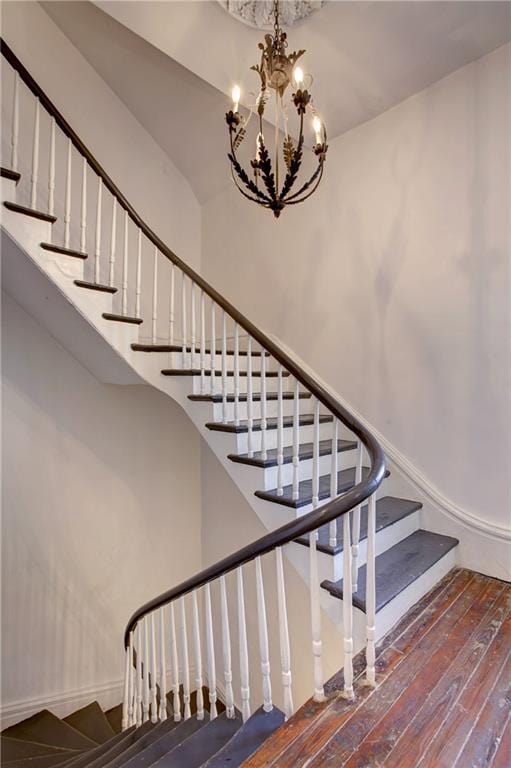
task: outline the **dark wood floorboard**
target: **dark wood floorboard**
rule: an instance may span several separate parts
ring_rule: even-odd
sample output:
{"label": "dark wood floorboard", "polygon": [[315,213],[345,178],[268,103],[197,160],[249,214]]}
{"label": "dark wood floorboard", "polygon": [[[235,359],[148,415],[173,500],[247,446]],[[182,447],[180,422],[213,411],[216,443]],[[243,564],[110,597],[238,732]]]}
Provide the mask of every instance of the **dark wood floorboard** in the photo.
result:
{"label": "dark wood floorboard", "polygon": [[355,658],[355,701],[349,702],[342,698],[342,670],[326,685],[327,701],[321,705],[310,700],[244,764],[245,768],[272,766],[279,768],[380,768],[511,768],[511,585],[467,570],[455,569],[427,594],[379,644],[377,651],[377,686],[374,690],[363,685],[364,653]]}

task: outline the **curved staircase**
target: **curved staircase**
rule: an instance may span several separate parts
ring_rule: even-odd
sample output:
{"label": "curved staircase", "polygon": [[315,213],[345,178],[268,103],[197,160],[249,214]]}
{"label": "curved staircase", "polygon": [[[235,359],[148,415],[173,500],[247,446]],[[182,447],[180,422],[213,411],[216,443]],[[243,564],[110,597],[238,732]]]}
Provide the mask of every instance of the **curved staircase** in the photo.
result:
{"label": "curved staircase", "polygon": [[[121,380],[146,382],[162,390],[182,406],[270,533],[139,608],[128,623],[125,639],[126,677],[120,736],[111,736],[105,719],[96,706],[53,724],[63,740],[46,746],[60,753],[28,752],[38,716],[3,733],[13,765],[124,765],[214,766],[239,764],[294,710],[283,557],[287,557],[310,592],[311,674],[315,701],[325,700],[320,614],[325,611],[338,626],[344,697],[353,698],[353,656],[363,648],[366,684],[375,686],[376,642],[455,565],[456,539],[421,530],[420,503],[392,492],[392,483],[378,442],[292,354],[250,322],[170,250],[144,222],[4,41],[1,52],[10,66],[12,106],[8,129],[12,154],[2,169],[2,232],[4,259],[14,270],[31,272],[35,285],[44,278],[52,291],[52,311],[70,320],[60,332],[94,336],[100,368],[109,354]],[[257,591],[259,669],[249,669],[244,580],[253,561]],[[270,628],[266,611],[262,558],[274,559],[279,627]],[[270,641],[280,644],[282,713],[273,705],[268,646]],[[86,756],[65,754],[100,731],[84,732],[88,718],[111,739]],[[237,615],[240,691],[233,693],[230,621]],[[33,121],[31,158],[23,156],[17,142],[20,122]],[[188,646],[193,646],[197,712],[192,715]],[[254,709],[249,682],[252,675],[261,675],[263,698]],[[221,658],[225,712],[218,714],[216,666]],[[168,690],[167,679],[175,698],[181,689],[180,707],[168,707],[160,692]],[[31,96],[30,108],[20,116],[20,90]],[[169,746],[167,752],[156,755],[157,742]],[[64,739],[78,733],[74,748]],[[40,156],[49,178],[41,179]],[[209,687],[205,698],[200,692],[205,679]],[[212,617],[218,616],[222,631],[218,632]],[[75,353],[80,354],[80,338],[75,338]],[[48,712],[38,720],[53,720]]]}

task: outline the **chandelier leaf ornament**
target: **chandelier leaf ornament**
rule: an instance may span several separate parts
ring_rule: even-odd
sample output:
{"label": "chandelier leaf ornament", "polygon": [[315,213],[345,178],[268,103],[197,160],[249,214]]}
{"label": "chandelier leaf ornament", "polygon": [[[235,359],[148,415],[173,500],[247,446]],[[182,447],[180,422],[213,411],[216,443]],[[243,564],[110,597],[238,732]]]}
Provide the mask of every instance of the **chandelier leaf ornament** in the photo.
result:
{"label": "chandelier leaf ornament", "polygon": [[[233,107],[226,115],[230,144],[229,157],[233,181],[242,195],[261,206],[271,210],[277,219],[286,205],[294,205],[304,201],[314,193],[322,179],[328,146],[325,126],[314,106],[309,86],[305,85],[306,76],[297,62],[306,51],[302,50],[287,53],[288,42],[286,33],[280,28],[280,11],[279,0],[275,0],[273,8],[274,22],[273,34],[266,34],[263,42],[258,44],[261,54],[260,63],[251,67],[260,77],[260,90],[247,118],[239,113],[241,93],[239,86],[235,85],[232,90]],[[312,150],[317,162],[316,168],[310,177],[300,185],[299,176],[304,158],[305,136],[305,119],[308,114],[311,118],[315,139]],[[258,131],[255,142],[255,155],[250,162],[250,171],[245,170],[238,157],[238,151],[247,137],[247,130],[253,115],[258,123]],[[274,99],[275,135],[273,153],[265,140],[263,129],[263,119],[272,95]],[[288,131],[289,114],[288,107],[295,110],[298,120],[298,139],[294,138]],[[289,105],[284,103],[284,95],[289,85],[295,87]]]}

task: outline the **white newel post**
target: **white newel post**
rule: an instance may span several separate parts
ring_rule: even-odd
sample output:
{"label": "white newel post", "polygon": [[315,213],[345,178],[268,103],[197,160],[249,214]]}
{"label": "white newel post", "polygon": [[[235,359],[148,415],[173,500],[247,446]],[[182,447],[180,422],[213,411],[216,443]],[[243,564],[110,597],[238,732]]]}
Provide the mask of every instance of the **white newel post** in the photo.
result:
{"label": "white newel post", "polygon": [[216,671],[215,658],[212,613],[210,585],[206,584],[204,588],[206,629],[206,648],[207,656],[208,678],[209,697],[210,707],[210,720],[216,718],[217,714],[217,708],[216,703],[217,699],[216,684]]}
{"label": "white newel post", "polygon": [[204,720],[204,700],[202,688],[203,686],[202,663],[202,654],[200,634],[200,624],[197,593],[197,589],[192,592],[193,642],[194,648],[195,670],[196,697],[196,715],[198,720]]}
{"label": "white newel post", "polygon": [[226,715],[229,720],[235,717],[234,698],[232,682],[232,676],[231,643],[229,617],[225,576],[220,576],[221,606],[222,630],[223,657],[224,673],[225,695]]}
{"label": "white newel post", "polygon": [[271,684],[267,619],[261,558],[257,557],[255,561],[256,577],[259,641],[262,681],[263,703],[263,708],[266,713],[273,709]]}
{"label": "white newel post", "polygon": [[376,657],[375,646],[376,591],[375,555],[376,517],[376,495],[374,494],[369,498],[368,512],[367,549],[366,582],[366,620],[367,624],[366,631],[366,680],[368,685],[375,686],[376,682],[375,673],[375,661]]}
{"label": "white newel post", "polygon": [[275,551],[276,557],[277,591],[278,606],[279,628],[280,652],[283,690],[284,710],[286,721],[293,713],[292,682],[289,634],[283,563],[282,550],[279,546]]}
{"label": "white newel post", "polygon": [[241,565],[237,570],[238,621],[239,645],[240,682],[241,684],[241,710],[243,723],[250,717],[250,697],[248,649],[246,623],[245,606],[243,576]]}

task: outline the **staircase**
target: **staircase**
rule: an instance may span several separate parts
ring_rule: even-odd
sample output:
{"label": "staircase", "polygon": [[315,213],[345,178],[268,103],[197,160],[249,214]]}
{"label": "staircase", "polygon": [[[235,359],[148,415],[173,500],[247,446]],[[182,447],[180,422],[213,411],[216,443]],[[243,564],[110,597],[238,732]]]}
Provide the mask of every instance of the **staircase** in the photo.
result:
{"label": "staircase", "polygon": [[[343,667],[343,696],[353,699],[353,656],[365,648],[365,684],[375,686],[376,642],[455,565],[457,540],[421,529],[421,503],[394,492],[381,449],[370,432],[285,348],[255,326],[173,253],[142,220],[4,40],[1,52],[10,66],[12,110],[3,132],[11,138],[10,156],[2,162],[2,230],[4,261],[16,259],[16,269],[40,286],[46,280],[55,313],[70,320],[59,324],[58,333],[73,334],[76,327],[93,336],[102,361],[110,354],[121,381],[146,381],[166,393],[182,406],[270,533],[140,607],[128,622],[125,637],[125,687],[119,735],[111,733],[111,721],[95,704],[61,721],[45,711],[3,733],[10,765],[129,765],[201,766],[240,765],[283,720],[293,716],[292,667],[283,562],[284,554],[309,590],[310,671],[315,702],[325,701],[321,615],[325,611],[339,627],[339,667]],[[259,665],[249,665],[244,579],[256,579]],[[278,627],[270,626],[266,609],[263,564],[271,559],[278,602]],[[281,664],[279,693],[282,712],[274,705],[269,657],[269,641],[279,644]],[[239,692],[234,692],[230,623],[235,615],[237,623]],[[32,125],[29,157],[19,143],[19,126]],[[262,701],[251,700],[250,678],[261,677]],[[225,711],[219,713],[217,668],[220,661]],[[193,665],[196,687],[196,714],[192,714],[190,672]],[[159,692],[170,689],[180,707],[170,708]],[[206,712],[201,690],[207,679]],[[50,726],[41,743],[41,723]],[[74,338],[78,355],[81,338]]]}

